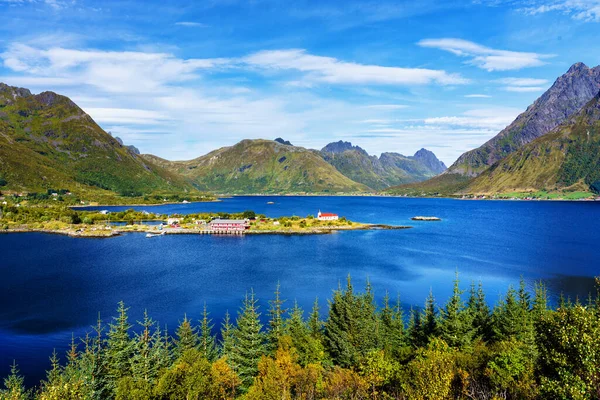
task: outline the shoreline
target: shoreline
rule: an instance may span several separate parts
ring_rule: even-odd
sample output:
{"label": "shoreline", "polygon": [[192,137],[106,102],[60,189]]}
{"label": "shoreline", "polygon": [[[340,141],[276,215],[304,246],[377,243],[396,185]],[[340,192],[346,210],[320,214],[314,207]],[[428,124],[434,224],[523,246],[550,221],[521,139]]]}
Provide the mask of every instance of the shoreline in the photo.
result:
{"label": "shoreline", "polygon": [[[268,230],[248,230],[241,233],[237,232],[226,233],[207,230],[180,229],[166,230],[162,231],[165,235],[206,235],[229,236],[264,235],[315,235],[330,234],[342,231],[379,230],[401,230],[414,228],[411,226],[397,226],[382,224],[362,224],[355,227],[350,226],[330,227],[302,230],[290,230],[286,229]],[[130,233],[149,234],[159,234],[161,231],[150,229],[136,230],[120,229],[89,231],[81,231],[70,229],[62,229],[24,228],[15,228],[11,229],[0,230],[0,234],[23,233],[36,233],[55,234],[77,238],[110,238]]]}

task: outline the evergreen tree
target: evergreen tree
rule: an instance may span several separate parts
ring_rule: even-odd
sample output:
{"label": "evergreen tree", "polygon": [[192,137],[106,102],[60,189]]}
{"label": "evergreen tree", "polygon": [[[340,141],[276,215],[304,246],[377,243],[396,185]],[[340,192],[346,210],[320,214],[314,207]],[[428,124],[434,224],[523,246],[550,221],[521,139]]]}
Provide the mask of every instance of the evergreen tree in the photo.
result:
{"label": "evergreen tree", "polygon": [[423,332],[423,324],[421,319],[421,315],[422,315],[420,311],[411,307],[409,321],[407,329],[407,333],[408,339],[410,344],[415,348],[423,347],[425,344],[425,340]]}
{"label": "evergreen tree", "polygon": [[233,367],[232,353],[234,346],[234,327],[230,319],[230,315],[227,310],[223,322],[221,329],[221,355],[227,358],[227,360],[230,366]]}
{"label": "evergreen tree", "polygon": [[422,329],[423,337],[425,344],[429,342],[432,338],[438,335],[438,318],[436,309],[435,300],[431,288],[425,304],[425,308],[424,313],[422,319]]}
{"label": "evergreen tree", "polygon": [[548,311],[548,297],[547,290],[545,286],[542,282],[535,282],[534,293],[535,293],[533,302],[532,311],[534,322],[538,322]]}
{"label": "evergreen tree", "polygon": [[303,311],[298,305],[296,301],[286,322],[286,333],[291,339],[292,346],[297,350],[298,361],[300,365],[305,366],[311,363],[316,363],[322,360],[324,356],[324,350],[322,344],[319,339],[314,338],[311,334],[310,330],[303,318]]}
{"label": "evergreen tree", "polygon": [[389,294],[386,292],[384,299],[384,304],[379,315],[381,330],[381,345],[385,351],[391,354],[396,354],[399,349],[404,345],[404,325],[402,309],[399,297],[398,298],[395,307],[390,306]]}
{"label": "evergreen tree", "polygon": [[309,317],[308,324],[309,330],[311,335],[314,339],[321,340],[323,335],[323,322],[320,316],[320,308],[318,298],[315,299],[311,313]]}
{"label": "evergreen tree", "polygon": [[492,315],[492,324],[493,340],[498,341],[506,340],[514,338],[533,347],[535,339],[534,331],[529,308],[529,302],[527,297],[522,292],[521,287],[518,294],[513,287],[510,287],[504,299],[496,306]]}
{"label": "evergreen tree", "polygon": [[250,296],[246,295],[243,306],[238,315],[236,322],[236,327],[233,333],[234,345],[231,354],[232,362],[235,370],[242,382],[241,386],[242,390],[247,390],[250,386],[258,371],[258,366],[261,356],[265,354],[265,339],[260,320],[260,314],[253,290]]}
{"label": "evergreen tree", "polygon": [[143,320],[138,322],[142,329],[141,333],[136,334],[134,342],[134,353],[131,361],[132,367],[132,375],[134,379],[142,380],[148,383],[153,383],[158,374],[159,363],[157,359],[155,350],[153,347],[157,341],[156,335],[161,331],[155,328],[155,323],[145,309],[143,317]]}
{"label": "evergreen tree", "polygon": [[201,319],[200,330],[199,346],[201,354],[210,362],[214,362],[218,357],[218,353],[216,345],[216,340],[212,332],[214,326],[211,319],[209,318],[209,314],[207,310],[206,304],[204,304],[202,320]]}
{"label": "evergreen tree", "polygon": [[5,388],[4,393],[0,392],[0,398],[4,398],[8,400],[20,400],[28,398],[29,394],[26,390],[24,384],[24,377],[20,375],[20,372],[17,365],[14,360],[11,367],[9,376],[4,379],[4,386]]}
{"label": "evergreen tree", "polygon": [[118,311],[118,317],[113,317],[114,322],[109,325],[109,329],[107,341],[107,351],[106,351],[108,370],[108,376],[111,388],[115,386],[117,381],[123,377],[131,375],[131,361],[133,354],[134,344],[130,336],[129,331],[132,327],[128,320],[127,310],[123,301],[118,303],[117,313]]}
{"label": "evergreen tree", "polygon": [[97,322],[93,329],[94,331],[94,338],[87,335],[84,341],[84,351],[81,355],[77,364],[81,373],[85,393],[87,398],[95,400],[102,400],[111,397],[111,387],[108,375],[108,359],[107,352],[104,347],[105,342],[104,335],[104,325],[99,313]]}
{"label": "evergreen tree", "polygon": [[490,311],[486,301],[482,284],[480,281],[476,290],[474,282],[471,285],[469,298],[467,304],[467,311],[472,315],[472,325],[475,330],[475,336],[482,338],[488,341],[491,337],[490,325],[491,321]]}
{"label": "evergreen tree", "polygon": [[461,349],[465,349],[471,345],[475,332],[472,322],[473,317],[465,308],[461,296],[463,293],[459,287],[458,271],[454,281],[453,294],[448,300],[441,312],[441,322],[439,326],[440,337],[450,346]]}
{"label": "evergreen tree", "polygon": [[191,324],[191,320],[188,319],[186,314],[184,318],[177,329],[176,334],[177,337],[175,341],[175,355],[178,359],[187,350],[193,349],[197,348],[199,340],[197,332],[195,327]]}
{"label": "evergreen tree", "polygon": [[324,344],[329,354],[336,363],[344,368],[355,364],[360,358],[365,356],[371,350],[375,349],[379,340],[376,307],[369,281],[364,295],[355,295],[350,276],[347,280],[347,285],[345,290],[338,289],[334,294],[333,299],[330,303],[329,317],[325,324]]}
{"label": "evergreen tree", "polygon": [[269,329],[267,335],[267,350],[269,354],[274,355],[279,345],[279,340],[284,333],[283,315],[287,311],[282,308],[285,301],[281,299],[280,287],[280,283],[278,282],[276,287],[274,300],[269,301],[270,306],[269,313],[270,318],[269,323]]}

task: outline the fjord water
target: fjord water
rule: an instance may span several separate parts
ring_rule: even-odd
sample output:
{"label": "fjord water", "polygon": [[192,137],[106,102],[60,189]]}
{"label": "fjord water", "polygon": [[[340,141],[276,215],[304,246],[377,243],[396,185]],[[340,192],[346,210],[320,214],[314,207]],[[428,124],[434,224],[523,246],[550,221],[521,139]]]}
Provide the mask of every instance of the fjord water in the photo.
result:
{"label": "fjord water", "polygon": [[[72,334],[78,337],[90,332],[99,312],[104,322],[110,322],[118,301],[123,300],[130,309],[132,321],[139,320],[144,309],[171,331],[185,315],[197,321],[205,303],[217,323],[227,310],[235,316],[245,292],[255,290],[264,316],[278,280],[288,307],[296,300],[308,311],[317,295],[324,310],[333,290],[350,274],[359,290],[369,278],[379,300],[388,290],[394,298],[398,292],[405,307],[422,305],[431,288],[440,305],[449,297],[455,272],[459,270],[463,289],[467,289],[472,281],[482,281],[490,304],[495,303],[511,284],[516,286],[522,276],[530,286],[537,280],[545,280],[554,299],[562,292],[567,296],[585,298],[593,287],[593,277],[600,274],[600,202],[462,201],[458,200],[375,197],[262,197],[237,197],[217,202],[133,207],[165,214],[211,211],[237,212],[251,210],[271,216],[316,214],[318,210],[338,213],[354,221],[414,226],[407,230],[356,231],[304,236],[269,235],[227,236],[175,235],[148,239],[142,234],[129,234],[107,239],[85,239],[36,233],[0,235],[0,376],[5,376],[12,361],[16,359],[22,371],[30,377],[30,383],[42,377],[54,347],[63,356]],[[442,222],[414,222],[409,219],[417,215],[442,217]],[[97,207],[114,211],[132,207]]]}

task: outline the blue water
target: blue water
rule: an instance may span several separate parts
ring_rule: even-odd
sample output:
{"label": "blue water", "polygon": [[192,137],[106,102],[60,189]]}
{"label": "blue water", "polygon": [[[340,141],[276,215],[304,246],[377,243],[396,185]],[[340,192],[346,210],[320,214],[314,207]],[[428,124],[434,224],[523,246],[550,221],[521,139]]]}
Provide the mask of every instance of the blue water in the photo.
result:
{"label": "blue water", "polygon": [[[593,277],[600,274],[600,202],[528,202],[472,201],[375,197],[236,197],[219,202],[133,207],[161,214],[252,210],[272,216],[316,214],[318,210],[334,212],[360,222],[412,225],[414,229],[341,232],[329,235],[295,236],[264,235],[239,237],[176,235],[148,239],[142,234],[130,234],[108,239],[86,239],[44,234],[0,234],[0,376],[4,376],[14,358],[31,381],[42,377],[53,347],[63,355],[72,334],[79,336],[90,330],[99,312],[105,321],[112,317],[118,301],[125,300],[133,320],[139,319],[145,307],[153,318],[173,329],[185,314],[198,320],[205,302],[217,322],[227,311],[236,314],[245,292],[255,290],[265,314],[277,281],[290,307],[295,299],[308,311],[317,295],[324,309],[333,289],[350,273],[359,289],[370,278],[379,299],[388,291],[394,296],[399,293],[405,306],[422,305],[431,288],[440,304],[450,295],[455,270],[459,270],[463,287],[467,288],[471,281],[482,280],[490,303],[495,303],[508,286],[517,284],[521,276],[530,284],[543,278],[554,298],[562,292],[571,297],[585,297],[593,287]],[[442,218],[443,222],[413,222],[410,216],[430,215]],[[96,207],[116,211],[132,207]]]}

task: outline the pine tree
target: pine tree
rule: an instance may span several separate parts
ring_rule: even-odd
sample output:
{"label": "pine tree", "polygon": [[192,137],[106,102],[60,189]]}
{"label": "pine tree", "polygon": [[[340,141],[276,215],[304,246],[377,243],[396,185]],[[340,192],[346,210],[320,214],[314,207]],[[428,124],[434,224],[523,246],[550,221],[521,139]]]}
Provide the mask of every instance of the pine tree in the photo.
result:
{"label": "pine tree", "polygon": [[424,313],[422,319],[422,330],[424,342],[425,344],[429,342],[432,338],[438,335],[438,318],[435,303],[435,299],[431,288],[426,301]]}
{"label": "pine tree", "polygon": [[441,322],[439,326],[440,337],[450,346],[461,349],[465,349],[471,345],[475,332],[472,322],[473,317],[465,308],[461,297],[463,293],[459,287],[459,280],[457,271],[453,289],[453,293],[442,310],[441,313]]}
{"label": "pine tree", "polygon": [[236,322],[236,327],[233,332],[234,344],[231,354],[232,361],[235,371],[242,381],[241,390],[247,390],[250,386],[258,371],[258,366],[261,356],[265,354],[265,339],[260,320],[260,315],[256,299],[253,290],[250,296],[246,295],[243,306],[238,315]]}
{"label": "pine tree", "polygon": [[547,290],[545,286],[542,282],[536,282],[534,289],[534,298],[533,302],[532,311],[534,322],[538,322],[548,311],[548,297]]}
{"label": "pine tree", "polygon": [[201,319],[200,330],[199,345],[200,351],[206,359],[210,362],[214,362],[218,357],[218,353],[216,345],[216,340],[212,333],[213,327],[212,321],[209,317],[209,314],[207,310],[206,304],[204,304],[202,320]]}
{"label": "pine tree", "polygon": [[311,313],[309,317],[308,324],[309,330],[311,335],[314,339],[321,340],[323,335],[323,322],[320,317],[320,308],[318,300],[318,297],[315,299]]}
{"label": "pine tree", "polygon": [[399,349],[404,345],[404,326],[403,315],[399,297],[398,297],[396,306],[391,308],[390,303],[389,294],[386,292],[384,299],[384,304],[379,315],[381,330],[381,345],[385,351],[391,354],[396,354]]}
{"label": "pine tree", "polygon": [[199,340],[198,335],[195,328],[187,317],[187,315],[184,315],[184,318],[177,329],[176,334],[177,337],[175,341],[175,355],[177,358],[181,357],[186,350],[197,348]]}
{"label": "pine tree", "polygon": [[291,339],[292,346],[297,350],[298,361],[300,365],[305,366],[311,363],[317,363],[323,359],[324,355],[324,351],[323,346],[319,339],[313,337],[307,324],[303,318],[303,310],[298,305],[296,301],[285,323],[285,332]]}
{"label": "pine tree", "polygon": [[275,299],[269,302],[270,306],[269,313],[270,318],[269,323],[269,329],[267,335],[267,350],[269,354],[274,355],[279,345],[279,340],[284,333],[283,316],[286,311],[282,308],[285,301],[281,299],[280,286],[279,281],[276,286],[275,295]]}
{"label": "pine tree", "polygon": [[230,315],[227,310],[223,322],[221,329],[221,346],[220,344],[221,356],[226,357],[229,365],[234,368],[232,357],[232,354],[234,346],[234,327],[231,322]]}
{"label": "pine tree", "polygon": [[469,299],[467,303],[467,311],[472,315],[472,325],[475,330],[475,336],[488,341],[491,337],[490,324],[491,320],[490,311],[486,301],[482,284],[480,281],[476,290],[475,287],[475,283],[471,284]]}
{"label": "pine tree", "polygon": [[15,360],[11,366],[11,367],[9,376],[4,379],[4,385],[5,389],[4,394],[0,391],[0,398],[4,398],[8,400],[18,400],[25,399],[29,397],[24,385],[24,377],[21,375]]}
{"label": "pine tree", "polygon": [[411,307],[409,321],[407,329],[407,333],[408,339],[410,344],[415,348],[423,347],[427,343],[424,337],[423,328],[423,324],[421,319],[421,315],[422,315],[420,311]]}
{"label": "pine tree", "polygon": [[125,307],[124,301],[118,303],[117,313],[118,311],[118,317],[113,317],[114,322],[109,325],[109,329],[107,343],[107,350],[108,378],[113,389],[117,381],[123,377],[131,375],[131,361],[133,354],[134,344],[128,332],[132,327],[128,320],[127,312],[129,309]]}
{"label": "pine tree", "polygon": [[138,321],[138,325],[142,326],[142,331],[135,336],[134,345],[135,350],[131,361],[132,367],[132,376],[136,379],[142,380],[148,383],[153,383],[158,374],[159,364],[154,351],[153,347],[157,340],[156,336],[159,330],[155,328],[155,323],[145,309],[142,321]]}
{"label": "pine tree", "polygon": [[344,291],[340,288],[334,292],[333,298],[329,304],[329,311],[328,318],[325,324],[324,339],[324,343],[327,350],[333,361],[338,365],[342,367],[349,367],[354,364],[357,358],[357,350],[353,342],[353,331],[357,325],[356,314],[356,302],[350,277],[348,277],[346,289]]}

